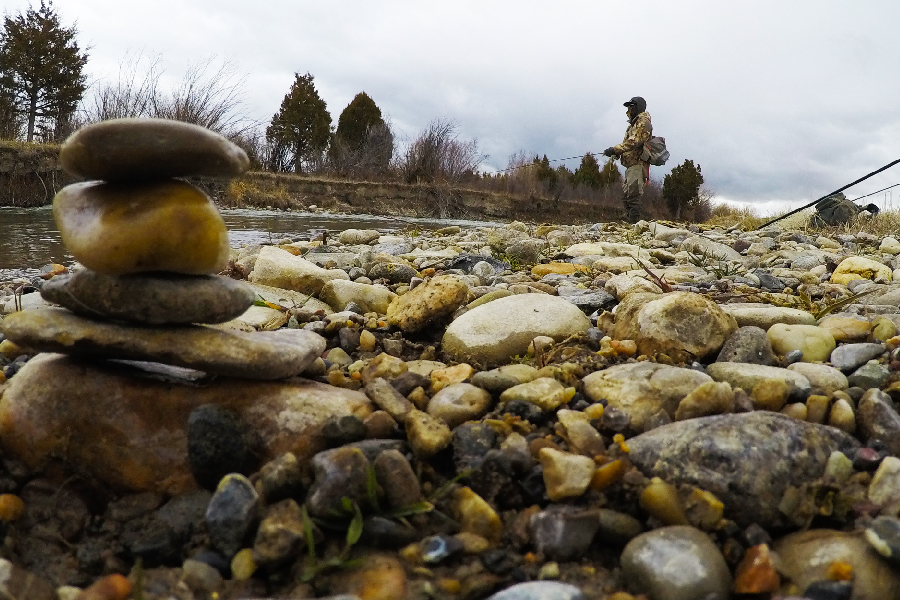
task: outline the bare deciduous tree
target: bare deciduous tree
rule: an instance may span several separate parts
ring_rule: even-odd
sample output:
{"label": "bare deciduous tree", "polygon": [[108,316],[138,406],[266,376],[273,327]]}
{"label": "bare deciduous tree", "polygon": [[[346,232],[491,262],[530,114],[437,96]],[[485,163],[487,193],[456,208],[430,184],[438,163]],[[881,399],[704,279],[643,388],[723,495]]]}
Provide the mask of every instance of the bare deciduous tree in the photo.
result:
{"label": "bare deciduous tree", "polygon": [[418,138],[411,143],[398,161],[398,169],[404,179],[409,183],[442,181],[456,183],[470,177],[476,176],[478,167],[487,157],[478,153],[477,140],[465,142],[458,140],[457,125],[454,121],[440,118],[432,120]]}

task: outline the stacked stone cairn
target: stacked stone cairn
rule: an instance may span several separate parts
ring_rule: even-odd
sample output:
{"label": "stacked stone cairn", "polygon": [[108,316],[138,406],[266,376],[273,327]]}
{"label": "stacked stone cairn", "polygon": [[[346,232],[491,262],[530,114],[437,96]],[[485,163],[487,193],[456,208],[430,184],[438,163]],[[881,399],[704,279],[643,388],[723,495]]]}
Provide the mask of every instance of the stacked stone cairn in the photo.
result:
{"label": "stacked stone cairn", "polygon": [[239,316],[254,303],[255,294],[248,284],[218,275],[228,264],[230,249],[225,224],[210,197],[182,177],[227,178],[241,175],[250,166],[246,153],[224,137],[196,125],[160,119],[117,119],[94,124],[75,132],[61,147],[60,161],[65,171],[87,180],[64,187],[53,200],[53,215],[65,246],[84,268],[72,274],[53,278],[40,290],[44,299],[66,308],[45,308],[19,312],[3,320],[3,334],[18,345],[35,350],[109,359],[155,362],[202,371],[209,374],[258,379],[279,379],[299,374],[320,354],[325,341],[310,332],[290,331],[249,333],[216,329],[195,324],[219,324]]}

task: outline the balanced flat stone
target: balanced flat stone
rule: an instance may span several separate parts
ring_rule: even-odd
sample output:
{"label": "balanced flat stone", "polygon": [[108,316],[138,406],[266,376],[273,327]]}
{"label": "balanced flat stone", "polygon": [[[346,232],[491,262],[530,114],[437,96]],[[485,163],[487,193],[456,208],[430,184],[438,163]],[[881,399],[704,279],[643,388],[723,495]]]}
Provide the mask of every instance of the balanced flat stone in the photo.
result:
{"label": "balanced flat stone", "polygon": [[139,327],[92,321],[71,313],[67,310],[51,308],[18,312],[4,318],[0,327],[6,338],[21,346],[43,351],[110,359],[149,361],[190,368],[218,375],[255,379],[280,379],[301,374],[325,349],[325,340],[317,334],[304,330],[289,329],[267,332],[251,332],[229,331],[200,326],[160,327]]}
{"label": "balanced flat stone", "polygon": [[99,179],[112,182],[154,180],[191,176],[230,177],[241,175],[249,168],[249,159],[244,151],[221,135],[200,126],[172,120],[127,118],[104,121],[78,130],[63,143],[60,152],[60,163],[67,172],[88,179]]}
{"label": "balanced flat stone", "polygon": [[129,186],[96,182],[83,182],[64,187],[53,200],[53,215],[64,244],[76,259],[90,269],[111,275],[164,271],[188,274],[216,274],[228,265],[230,250],[225,224],[212,201],[199,189],[183,181],[170,180]]}
{"label": "balanced flat stone", "polygon": [[106,318],[147,325],[174,325],[196,323],[212,324],[225,322],[241,315],[253,304],[255,297],[253,289],[247,283],[222,276],[163,274],[112,276],[89,270],[82,270],[73,274],[54,277],[41,288],[41,295],[47,300],[65,307],[77,314],[88,317]]}

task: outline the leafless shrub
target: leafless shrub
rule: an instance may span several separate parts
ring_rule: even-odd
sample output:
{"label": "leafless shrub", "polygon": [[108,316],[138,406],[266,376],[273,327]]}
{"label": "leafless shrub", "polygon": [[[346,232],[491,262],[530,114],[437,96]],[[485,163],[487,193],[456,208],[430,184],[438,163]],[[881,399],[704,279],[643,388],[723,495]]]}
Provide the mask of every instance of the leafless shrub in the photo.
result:
{"label": "leafless shrub", "polygon": [[457,125],[454,121],[445,119],[433,119],[419,137],[410,144],[399,160],[397,166],[402,179],[409,183],[431,183],[438,181],[456,183],[476,177],[477,169],[486,157],[478,153],[476,140],[464,142],[457,139]]}
{"label": "leafless shrub", "polygon": [[117,78],[113,81],[100,80],[92,86],[93,92],[90,98],[86,98],[83,102],[82,114],[87,123],[91,123],[110,119],[132,117],[152,117],[159,100],[160,56],[149,56],[128,53],[120,63]]}
{"label": "leafless shrub", "polygon": [[99,81],[94,85],[93,95],[83,104],[82,115],[86,124],[114,118],[137,117],[165,118],[196,124],[220,133],[239,142],[252,145],[259,124],[247,117],[244,108],[244,78],[237,75],[233,62],[229,59],[218,61],[214,56],[189,64],[181,80],[170,92],[161,90],[161,57],[128,54],[120,64],[118,75],[114,81]]}

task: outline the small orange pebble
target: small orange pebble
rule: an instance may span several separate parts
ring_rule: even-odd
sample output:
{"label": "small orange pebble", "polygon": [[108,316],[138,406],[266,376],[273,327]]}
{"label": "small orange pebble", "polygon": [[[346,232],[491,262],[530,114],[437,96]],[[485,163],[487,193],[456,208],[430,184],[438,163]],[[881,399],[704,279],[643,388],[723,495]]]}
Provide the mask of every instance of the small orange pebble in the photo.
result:
{"label": "small orange pebble", "polygon": [[635,600],[635,597],[630,594],[626,592],[620,592],[616,592],[609,596],[607,600]]}
{"label": "small orange pebble", "polygon": [[600,491],[619,480],[625,472],[625,464],[620,460],[615,460],[597,468],[591,480],[590,485],[591,489]]}
{"label": "small orange pebble", "polygon": [[49,270],[47,267],[43,268],[40,274],[41,279],[48,280],[57,275],[66,274],[70,271],[63,265],[55,263],[51,263],[49,266]]}
{"label": "small orange pebble", "polygon": [[610,343],[611,348],[615,350],[619,355],[632,356],[637,352],[637,346],[635,341],[631,340],[612,340]]}
{"label": "small orange pebble", "polygon": [[448,593],[455,595],[458,594],[461,588],[461,584],[459,580],[446,578],[442,578],[437,580],[437,584],[440,588]]}
{"label": "small orange pebble", "polygon": [[613,438],[614,443],[618,444],[621,450],[625,453],[629,453],[630,449],[625,440],[624,436],[621,434],[615,434]]}
{"label": "small orange pebble", "polygon": [[355,371],[350,375],[352,379],[356,380],[360,380],[361,378],[361,372],[359,371]]}
{"label": "small orange pebble", "polygon": [[278,248],[288,252],[295,256],[302,256],[302,249],[298,247],[290,245],[279,245]]}
{"label": "small orange pebble", "polygon": [[736,594],[752,594],[773,593],[779,589],[781,581],[776,569],[769,547],[765,544],[750,547],[736,569],[733,589]]}
{"label": "small orange pebble", "polygon": [[527,552],[529,553],[525,554],[523,558],[526,563],[533,564],[539,561],[537,555],[532,552]]}
{"label": "small orange pebble", "polygon": [[383,320],[380,320],[376,323],[378,323],[378,327],[387,327],[387,322]]}
{"label": "small orange pebble", "polygon": [[11,494],[2,494],[0,497],[0,520],[5,521],[13,521],[18,519],[24,514],[25,508],[24,502],[18,496]]}
{"label": "small orange pebble", "polygon": [[131,593],[131,584],[127,578],[119,574],[111,574],[103,577],[99,579],[79,594],[76,600],[125,600]]}
{"label": "small orange pebble", "polygon": [[0,373],[0,384],[3,384],[6,380],[7,379],[5,375],[1,370]]}
{"label": "small orange pebble", "polygon": [[826,579],[834,581],[849,581],[853,579],[853,566],[843,561],[833,561],[828,567],[825,574]]}
{"label": "small orange pebble", "polygon": [[434,268],[427,268],[420,271],[420,275],[424,278],[425,277],[433,276],[436,272]]}

